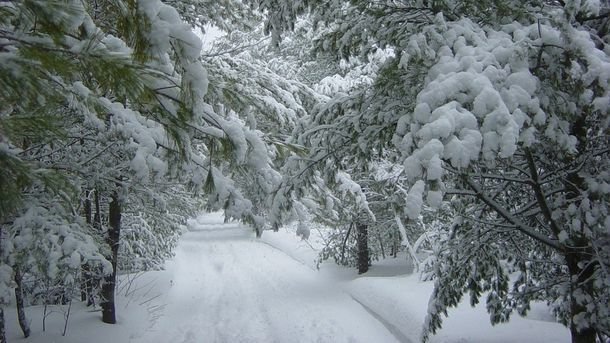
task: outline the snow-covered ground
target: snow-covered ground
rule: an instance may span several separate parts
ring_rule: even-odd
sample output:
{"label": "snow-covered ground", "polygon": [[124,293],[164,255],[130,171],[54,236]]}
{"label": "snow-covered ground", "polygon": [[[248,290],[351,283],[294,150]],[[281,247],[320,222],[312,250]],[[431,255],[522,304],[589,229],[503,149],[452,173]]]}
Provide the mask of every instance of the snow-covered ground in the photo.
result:
{"label": "snow-covered ground", "polygon": [[[67,307],[53,307],[46,320],[46,331],[42,333],[42,307],[27,308],[33,333],[29,339],[22,339],[13,309],[6,310],[8,342],[69,342],[106,343],[137,342],[141,343],[259,342],[418,342],[432,284],[428,282],[420,282],[405,264],[396,260],[389,260],[374,265],[369,273],[359,277],[354,271],[327,263],[318,271],[315,267],[315,235],[312,243],[300,240],[291,229],[265,233],[262,239],[256,239],[250,229],[235,223],[224,224],[221,214],[207,214],[190,222],[188,231],[183,237],[173,260],[168,263],[165,271],[123,276],[119,288],[117,325],[102,324],[99,314],[77,302],[71,307],[66,336],[62,336]],[[432,338],[431,342],[568,342],[570,337],[567,329],[553,322],[543,306],[537,306],[528,320],[514,315],[510,323],[492,327],[483,306],[472,309],[466,304],[451,311],[442,330]]]}

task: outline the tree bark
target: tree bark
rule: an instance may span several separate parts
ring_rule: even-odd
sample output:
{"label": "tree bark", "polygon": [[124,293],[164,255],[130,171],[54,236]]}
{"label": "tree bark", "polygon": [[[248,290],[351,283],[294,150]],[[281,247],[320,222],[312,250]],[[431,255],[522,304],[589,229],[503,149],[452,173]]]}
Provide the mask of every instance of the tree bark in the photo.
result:
{"label": "tree bark", "polygon": [[379,242],[380,248],[382,254],[382,258],[385,259],[386,257],[385,251],[383,243],[383,240],[380,232],[378,230],[376,235]]}
{"label": "tree bark", "polygon": [[29,324],[26,317],[24,306],[23,290],[22,285],[22,276],[19,269],[15,267],[14,272],[14,278],[16,285],[15,291],[16,307],[18,315],[18,321],[23,333],[25,338],[29,337],[31,332],[30,329]]}
{"label": "tree bark", "polygon": [[[584,269],[580,269],[579,264],[584,261],[588,261],[582,254],[588,254],[589,252],[576,251],[578,249],[572,248],[567,252],[566,260],[569,272],[571,276],[577,276],[577,281],[572,283],[572,288],[576,285],[580,291],[584,291],[585,294],[592,294],[591,289],[593,288],[591,282],[594,271],[594,265],[590,264]],[[573,320],[570,323],[570,328],[572,343],[595,343],[596,341],[597,332],[594,328],[590,327],[579,331]],[[588,312],[586,305],[579,303],[574,295],[576,289],[577,288],[571,290],[570,310],[572,318],[579,313]]]}
{"label": "tree bark", "polygon": [[578,332],[575,331],[574,328],[570,328],[571,334],[571,342],[574,343],[596,343],[596,332],[593,328],[588,328],[582,331]]}
{"label": "tree bark", "polygon": [[102,225],[101,224],[101,208],[100,203],[99,192],[96,188],[94,191],[95,212],[93,220],[93,226],[99,230],[101,230]]}
{"label": "tree bark", "polygon": [[358,273],[361,274],[367,272],[369,267],[369,260],[368,237],[368,225],[358,222],[356,225],[357,236],[358,258]]}
{"label": "tree bark", "polygon": [[[590,240],[582,233],[575,232],[571,238],[573,244],[567,248],[565,255],[570,277],[577,279],[571,283],[570,315],[572,319],[570,323],[571,338],[573,343],[596,343],[597,332],[594,327],[589,327],[579,331],[573,320],[577,314],[589,312],[586,305],[579,303],[574,295],[578,288],[578,293],[582,293],[593,296],[594,294],[593,277],[597,263],[593,263],[591,256],[596,256],[592,250]],[[577,201],[579,206],[581,201],[577,199],[581,196],[582,190],[587,189],[584,178],[577,172],[575,171],[568,174],[564,183],[566,191],[566,199],[570,202]],[[572,124],[571,131],[578,141],[577,148],[581,151],[585,151],[587,144],[587,123],[588,109],[585,109],[575,122]],[[584,232],[584,223],[581,231]],[[567,165],[571,161],[565,161]]]}
{"label": "tree bark", "polygon": [[[88,289],[88,293],[87,306],[91,306],[95,304],[94,297],[94,288],[99,285],[101,280],[98,275],[100,270],[97,268],[91,269],[91,264],[86,266],[88,275],[86,285]],[[93,227],[101,232],[102,228],[102,218],[100,200],[100,191],[96,188],[89,192],[93,192],[93,203],[89,202],[94,208],[91,209],[93,216],[92,218],[86,218],[87,220],[91,219]],[[90,193],[88,198],[90,199],[91,193]]]}
{"label": "tree bark", "polygon": [[109,223],[108,232],[106,238],[107,242],[111,249],[112,255],[110,259],[113,269],[112,273],[104,278],[104,283],[102,287],[102,294],[103,298],[102,307],[103,322],[111,324],[116,324],[115,301],[115,291],[117,271],[118,255],[121,215],[121,206],[117,192],[115,191],[112,196],[109,206]]}
{"label": "tree bark", "polygon": [[345,252],[348,239],[354,225],[353,222],[350,225],[346,234],[343,241],[341,251],[341,264],[345,265]]}
{"label": "tree bark", "polygon": [[92,191],[87,191],[86,194],[84,204],[84,211],[85,217],[87,224],[92,224],[92,203],[90,197],[90,195]]}
{"label": "tree bark", "polygon": [[82,292],[81,295],[81,299],[82,301],[86,300],[86,306],[90,306],[94,305],[93,286],[93,279],[91,269],[89,265],[85,263],[82,267],[83,278],[84,286],[85,290],[84,291],[85,299],[82,298]]}
{"label": "tree bark", "polygon": [[[4,309],[1,303],[0,306],[0,343],[7,343],[6,336],[5,322],[4,313]],[[2,225],[0,225],[0,255],[4,255],[2,250],[3,244],[2,244],[4,232]]]}
{"label": "tree bark", "polygon": [[[87,306],[92,305],[92,284],[89,265],[86,263],[81,266],[81,301],[87,301]],[[85,217],[87,224],[92,225],[92,205],[90,197],[90,191],[87,191],[84,203],[84,211]]]}
{"label": "tree bark", "polygon": [[5,326],[4,311],[3,307],[0,307],[0,343],[7,343]]}

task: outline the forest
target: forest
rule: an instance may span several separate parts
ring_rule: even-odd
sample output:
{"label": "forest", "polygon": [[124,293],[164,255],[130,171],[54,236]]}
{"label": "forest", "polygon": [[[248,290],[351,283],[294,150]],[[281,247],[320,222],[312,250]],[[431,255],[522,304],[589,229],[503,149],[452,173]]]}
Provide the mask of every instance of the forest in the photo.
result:
{"label": "forest", "polygon": [[569,328],[572,343],[608,342],[610,333],[610,0],[0,0],[0,343],[6,342],[5,310],[15,308],[24,337],[30,336],[27,306],[80,302],[99,307],[103,323],[117,323],[116,288],[119,276],[160,269],[171,259],[189,220],[204,212],[222,212],[225,220],[243,223],[261,238],[291,224],[305,241],[316,227],[328,228],[318,262],[329,260],[364,275],[377,260],[404,255],[423,279],[434,282],[420,340],[428,341],[442,326],[448,310],[467,298],[472,305],[483,302],[493,325],[526,315],[534,302],[546,303],[556,321]]}

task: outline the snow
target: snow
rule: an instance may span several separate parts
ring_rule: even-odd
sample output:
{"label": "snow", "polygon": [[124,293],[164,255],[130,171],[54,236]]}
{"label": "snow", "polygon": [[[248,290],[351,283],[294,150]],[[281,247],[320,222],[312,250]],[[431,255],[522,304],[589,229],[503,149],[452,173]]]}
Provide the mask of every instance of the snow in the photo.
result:
{"label": "snow", "polygon": [[[28,340],[21,337],[13,307],[5,309],[9,342],[90,342],[154,342],[418,342],[433,282],[422,282],[403,258],[376,262],[364,276],[357,276],[356,271],[327,263],[321,265],[319,271],[315,269],[317,250],[323,242],[319,231],[313,230],[311,240],[305,241],[295,235],[296,227],[283,228],[278,232],[266,232],[261,239],[256,239],[252,230],[238,223],[225,223],[222,214],[214,213],[200,216],[189,221],[188,228],[177,249],[175,258],[166,264],[166,270],[120,276],[117,298],[118,324],[112,325],[102,324],[99,313],[77,301],[70,306],[52,306],[46,319],[46,332],[42,332],[42,306],[27,307],[33,334]],[[483,304],[474,308],[462,303],[457,309],[451,309],[442,329],[430,342],[569,342],[570,336],[566,328],[553,322],[545,306],[535,303],[528,319],[514,316],[510,322],[492,327]],[[70,312],[66,335],[62,336],[68,308]]]}
{"label": "snow", "polygon": [[430,160],[428,164],[427,173],[427,179],[430,180],[440,180],[443,172],[442,167],[442,162],[438,155],[435,154]]}
{"label": "snow", "polygon": [[0,265],[0,300],[3,303],[8,303],[13,297],[13,293],[11,287],[10,287],[13,281],[13,272],[12,268],[5,264]]}
{"label": "snow", "polygon": [[347,193],[354,197],[357,205],[356,211],[365,210],[372,221],[376,221],[375,216],[369,207],[367,199],[365,194],[362,190],[359,184],[352,180],[350,175],[343,171],[337,171],[335,178],[338,185],[338,190],[345,195]]}
{"label": "snow", "polygon": [[443,198],[443,193],[440,191],[428,191],[427,194],[426,201],[427,203],[430,207],[435,209],[440,208]]}
{"label": "snow", "polygon": [[418,219],[420,214],[423,202],[422,198],[425,188],[425,184],[422,180],[418,180],[411,188],[408,193],[406,200],[405,209],[405,213],[409,219],[414,220]]}
{"label": "snow", "polygon": [[[438,333],[430,338],[430,342],[569,342],[570,338],[568,330],[558,324],[548,321],[548,315],[540,314],[545,309],[536,307],[535,315],[543,320],[529,319],[513,316],[508,324],[491,325],[483,304],[479,304],[474,308],[469,307],[466,299],[458,308],[449,310],[449,317],[444,320],[443,327]],[[416,275],[391,278],[361,278],[353,281],[349,286],[349,290],[358,298],[362,299],[381,315],[395,325],[400,326],[405,335],[415,342],[419,341],[422,320],[433,285],[429,282],[420,282]]]}

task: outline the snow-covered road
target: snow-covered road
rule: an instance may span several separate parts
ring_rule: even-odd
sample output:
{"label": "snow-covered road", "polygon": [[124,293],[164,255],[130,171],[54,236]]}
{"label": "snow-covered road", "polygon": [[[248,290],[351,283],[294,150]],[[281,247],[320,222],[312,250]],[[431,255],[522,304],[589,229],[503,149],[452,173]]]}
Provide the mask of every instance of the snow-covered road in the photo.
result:
{"label": "snow-covered road", "polygon": [[278,250],[254,238],[252,231],[238,224],[222,224],[222,216],[206,216],[204,221],[194,222],[182,239],[173,262],[168,264],[168,271],[171,276],[171,287],[165,299],[165,307],[161,318],[141,336],[136,338],[135,342],[174,342],[178,343],[239,342],[395,342],[404,338],[394,336],[390,330],[350,296],[337,287],[336,283],[327,282],[314,271]]}
{"label": "snow-covered road", "polygon": [[[267,234],[261,239],[256,239],[251,230],[235,223],[223,224],[221,214],[205,214],[191,221],[177,248],[175,259],[168,261],[166,270],[121,275],[117,289],[117,325],[102,324],[100,312],[80,302],[65,306],[51,306],[45,318],[43,305],[26,308],[31,322],[32,336],[24,340],[17,323],[17,316],[13,306],[6,308],[8,342],[46,343],[131,343],[314,342],[418,342],[433,284],[429,282],[421,282],[418,275],[410,273],[403,260],[391,259],[376,262],[365,276],[356,276],[354,271],[338,267],[331,262],[323,265],[320,272],[315,270],[316,239],[305,242],[297,238],[292,229]],[[569,330],[555,321],[544,304],[536,303],[527,319],[514,315],[508,324],[491,326],[484,302],[472,309],[465,298],[458,308],[452,309],[441,330],[431,338],[431,343],[507,343],[570,342]],[[43,333],[43,321],[47,328]]]}

